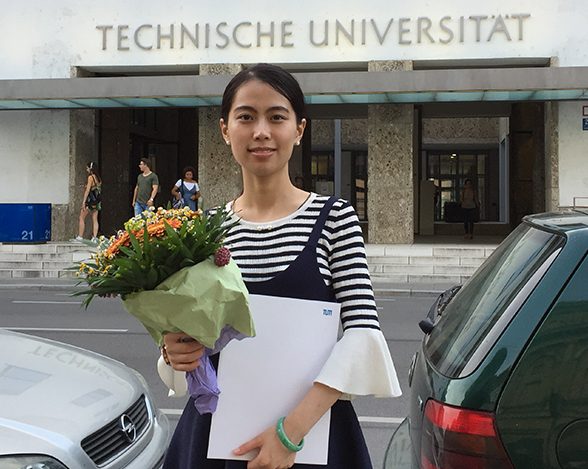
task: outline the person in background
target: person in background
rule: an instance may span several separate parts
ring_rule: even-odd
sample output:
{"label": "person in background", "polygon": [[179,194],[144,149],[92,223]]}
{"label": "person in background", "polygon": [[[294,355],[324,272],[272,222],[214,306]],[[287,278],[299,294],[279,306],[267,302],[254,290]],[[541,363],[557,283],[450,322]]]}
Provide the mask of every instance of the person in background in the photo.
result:
{"label": "person in background", "polygon": [[176,200],[183,200],[183,204],[191,209],[191,210],[196,211],[198,206],[198,200],[200,196],[199,185],[194,179],[195,171],[194,167],[188,166],[182,170],[182,178],[176,182],[171,191]]}
{"label": "person in background", "polygon": [[476,216],[476,212],[479,208],[479,204],[476,190],[473,186],[471,179],[467,178],[464,182],[464,185],[461,191],[460,202],[464,218],[464,239],[473,239],[474,225]]}
{"label": "person in background", "polygon": [[[275,423],[250,441],[245,441],[233,452],[239,457],[251,451],[258,452],[252,461],[209,460],[206,455],[212,414],[197,414],[192,398],[188,401],[174,433],[164,464],[164,469],[269,469],[299,468],[304,469],[372,469],[369,453],[356,415],[350,400],[350,396],[373,395],[381,397],[398,397],[401,392],[389,349],[380,327],[359,221],[354,209],[347,201],[302,190],[293,185],[287,167],[295,145],[299,145],[306,125],[306,113],[303,93],[294,77],[282,68],[267,64],[259,64],[236,74],[226,87],[222,100],[220,125],[222,134],[242,172],[243,192],[226,206],[236,224],[228,233],[225,242],[241,272],[249,293],[256,294],[340,303],[343,333],[307,394],[285,416],[275,415]],[[197,369],[205,348],[182,332],[165,334],[160,364],[182,372]],[[295,458],[304,437],[329,408],[331,419],[327,465],[295,464]],[[287,331],[277,329],[274,334],[287,334]]]}
{"label": "person in background", "polygon": [[78,236],[74,239],[81,242],[84,238],[85,226],[85,220],[88,214],[91,214],[92,222],[92,242],[97,242],[97,238],[99,229],[99,224],[98,215],[101,208],[101,199],[102,181],[97,166],[94,162],[90,162],[86,167],[86,171],[88,175],[82,200],[83,204],[80,212],[79,219]]}
{"label": "person in background", "polygon": [[137,183],[134,190],[132,204],[135,216],[140,214],[150,207],[154,206],[154,200],[159,188],[159,182],[158,177],[150,168],[150,161],[146,158],[140,158],[139,168],[141,172],[137,178]]}

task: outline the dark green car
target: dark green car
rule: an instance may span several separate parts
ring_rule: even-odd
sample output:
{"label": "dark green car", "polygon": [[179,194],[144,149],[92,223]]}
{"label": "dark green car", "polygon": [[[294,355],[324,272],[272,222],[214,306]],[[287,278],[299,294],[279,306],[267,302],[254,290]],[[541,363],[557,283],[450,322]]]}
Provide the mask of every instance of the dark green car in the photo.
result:
{"label": "dark green car", "polygon": [[588,466],[588,212],[570,211],[529,216],[494,252],[463,287],[451,289],[440,297],[420,326],[426,332],[421,348],[414,357],[409,371],[410,397],[410,413],[394,434],[386,454],[385,469],[410,468],[432,469],[549,468],[580,469]]}

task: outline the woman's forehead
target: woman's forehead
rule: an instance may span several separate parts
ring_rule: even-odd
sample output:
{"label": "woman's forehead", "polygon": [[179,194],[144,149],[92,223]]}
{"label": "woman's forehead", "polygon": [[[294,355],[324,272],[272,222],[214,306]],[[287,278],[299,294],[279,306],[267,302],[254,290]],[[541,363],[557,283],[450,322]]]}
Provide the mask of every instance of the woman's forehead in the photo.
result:
{"label": "woman's forehead", "polygon": [[292,105],[286,97],[277,91],[272,86],[258,80],[250,80],[240,86],[235,95],[231,108],[232,111],[239,108],[247,108],[259,111],[264,111],[273,108],[284,108],[289,111],[293,111]]}

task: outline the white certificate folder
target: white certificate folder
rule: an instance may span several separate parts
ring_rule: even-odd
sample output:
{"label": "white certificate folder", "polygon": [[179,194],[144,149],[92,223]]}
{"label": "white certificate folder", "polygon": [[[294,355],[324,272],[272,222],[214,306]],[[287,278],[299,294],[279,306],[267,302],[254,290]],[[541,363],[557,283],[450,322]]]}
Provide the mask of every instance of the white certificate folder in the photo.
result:
{"label": "white certificate folder", "polygon": [[[252,452],[242,456],[234,456],[233,450],[277,423],[279,418],[288,414],[302,399],[312,386],[337,341],[340,317],[340,305],[335,303],[256,295],[250,295],[250,307],[256,330],[256,337],[230,342],[221,353],[218,370],[218,383],[221,391],[217,409],[212,418],[208,454],[208,458],[250,460],[257,454]],[[317,423],[306,436],[304,448],[296,455],[296,463],[327,465],[330,418],[330,410]]]}

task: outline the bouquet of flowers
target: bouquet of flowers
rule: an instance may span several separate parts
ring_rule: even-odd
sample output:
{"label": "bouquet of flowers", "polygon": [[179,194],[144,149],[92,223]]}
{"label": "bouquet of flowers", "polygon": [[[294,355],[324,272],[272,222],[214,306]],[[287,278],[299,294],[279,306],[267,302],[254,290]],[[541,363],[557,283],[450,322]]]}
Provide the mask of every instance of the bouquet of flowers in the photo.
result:
{"label": "bouquet of flowers", "polygon": [[199,368],[187,374],[188,388],[200,413],[215,412],[219,393],[214,370],[208,356],[221,350],[230,340],[253,336],[255,332],[249,308],[248,293],[238,268],[230,256],[229,250],[223,246],[223,240],[228,230],[233,226],[229,221],[230,214],[221,209],[211,216],[198,211],[192,211],[187,207],[179,209],[161,208],[148,210],[128,220],[116,236],[100,239],[97,250],[88,261],[77,264],[78,275],[88,288],[73,294],[87,296],[83,304],[87,307],[95,296],[120,295],[127,310],[141,322],[158,345],[162,346],[164,333],[182,331],[204,345],[206,353]]}

